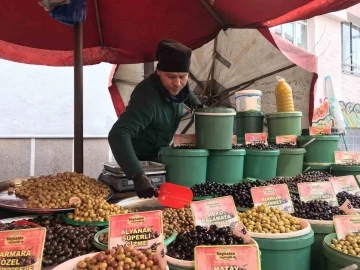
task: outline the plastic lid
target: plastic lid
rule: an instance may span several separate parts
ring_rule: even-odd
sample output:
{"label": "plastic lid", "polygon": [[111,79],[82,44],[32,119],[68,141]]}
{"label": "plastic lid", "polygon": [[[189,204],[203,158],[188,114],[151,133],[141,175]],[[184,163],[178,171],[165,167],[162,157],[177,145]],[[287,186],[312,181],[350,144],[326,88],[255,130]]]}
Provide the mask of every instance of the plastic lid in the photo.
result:
{"label": "plastic lid", "polygon": [[196,115],[212,115],[216,116],[218,113],[219,115],[217,116],[235,115],[236,115],[236,111],[232,108],[199,108],[194,111],[195,116]]}
{"label": "plastic lid", "polygon": [[164,147],[159,150],[160,155],[169,156],[202,156],[204,157],[209,155],[209,151],[205,149],[179,149],[168,147]]}
{"label": "plastic lid", "polygon": [[266,118],[274,118],[291,117],[300,117],[302,116],[302,112],[300,111],[295,111],[293,112],[281,112],[271,113],[266,115]]}
{"label": "plastic lid", "polygon": [[280,155],[280,151],[278,150],[264,150],[246,149],[246,155],[250,155],[267,156],[276,156]]}
{"label": "plastic lid", "polygon": [[287,149],[278,149],[280,150],[280,154],[288,155],[299,154],[305,154],[306,152],[305,148],[298,148],[292,149],[294,148],[291,148]]}
{"label": "plastic lid", "polygon": [[244,156],[246,153],[245,149],[234,149],[230,150],[213,150],[209,152],[209,155],[212,156]]}
{"label": "plastic lid", "polygon": [[[322,135],[308,136],[310,135],[305,136],[301,135],[302,136],[298,136],[297,139],[298,143],[300,141],[304,143],[311,140],[311,139],[315,138],[315,141],[313,143],[317,141],[338,141],[340,140],[340,136],[338,135]],[[311,145],[310,143],[309,147]]]}
{"label": "plastic lid", "polygon": [[236,96],[248,94],[253,94],[262,95],[262,91],[258,90],[242,90],[235,92],[235,94]]}
{"label": "plastic lid", "polygon": [[235,118],[240,117],[257,117],[262,116],[263,118],[264,114],[264,113],[259,111],[251,110],[253,111],[238,112],[235,117]]}

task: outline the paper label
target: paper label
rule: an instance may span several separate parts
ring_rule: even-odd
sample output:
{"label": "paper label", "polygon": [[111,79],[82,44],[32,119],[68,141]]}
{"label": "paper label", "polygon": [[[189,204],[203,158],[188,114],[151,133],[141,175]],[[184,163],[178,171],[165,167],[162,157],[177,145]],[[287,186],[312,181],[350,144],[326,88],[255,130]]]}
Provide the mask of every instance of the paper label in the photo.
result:
{"label": "paper label", "polygon": [[359,234],[360,232],[360,215],[344,215],[342,216],[334,216],[333,219],[336,232],[338,240],[343,239],[344,239],[348,233]]}
{"label": "paper label", "polygon": [[245,136],[245,140],[246,144],[253,144],[262,143],[267,145],[268,144],[267,139],[267,134],[265,133],[246,133]]}
{"label": "paper label", "polygon": [[297,136],[295,135],[287,135],[285,136],[276,136],[276,143],[279,144],[285,144],[289,143],[293,145],[296,145],[297,143]]}
{"label": "paper label", "polygon": [[345,176],[329,178],[329,180],[332,184],[332,185],[336,195],[337,194],[344,191],[351,194],[359,196],[360,194],[360,190],[358,185],[353,175],[348,175],[350,176]]}
{"label": "paper label", "polygon": [[257,245],[237,245],[235,246],[200,246],[195,248],[195,269],[198,270],[260,270],[261,266],[259,252]]}
{"label": "paper label", "polygon": [[265,204],[269,207],[273,207],[281,210],[288,213],[293,213],[294,209],[288,188],[287,184],[281,184],[277,185],[273,185],[260,187],[255,187],[251,188],[251,194],[254,206]]}
{"label": "paper label", "polygon": [[159,260],[161,270],[166,269],[167,265],[165,257],[165,251],[163,230],[162,217],[162,211],[150,211],[148,212],[139,212],[135,213],[110,216],[109,225],[109,236],[108,247],[111,248],[120,245],[130,245],[142,250],[151,248],[153,255]]}
{"label": "paper label", "polygon": [[316,135],[331,135],[331,127],[327,126],[328,127],[310,127],[309,129],[309,133],[311,136]]}
{"label": "paper label", "polygon": [[344,211],[346,215],[357,215],[357,214],[350,201],[347,199],[339,208],[340,210]]}
{"label": "paper label", "polygon": [[311,182],[299,183],[297,184],[300,198],[300,200],[305,202],[313,200],[318,200],[327,201],[330,205],[334,206],[338,206],[337,198],[335,193],[331,182]]}
{"label": "paper label", "polygon": [[238,214],[232,196],[226,196],[205,200],[199,201],[195,201],[190,204],[194,219],[194,225],[197,226],[210,227],[211,225],[215,225],[219,227],[224,227],[229,226],[233,228],[236,227],[239,222]]}
{"label": "paper label", "polygon": [[195,147],[196,139],[195,134],[175,134],[173,140],[173,145],[176,147],[186,145],[194,145]]}
{"label": "paper label", "polygon": [[353,151],[337,151],[335,152],[334,153],[335,159],[335,163],[339,165],[345,165],[350,164],[350,165],[358,160],[358,153]]}
{"label": "paper label", "polygon": [[3,270],[21,269],[22,270],[40,270],[42,265],[42,256],[43,252],[46,233],[46,228],[35,228],[31,229],[18,230],[4,231],[0,231],[0,269]]}
{"label": "paper label", "polygon": [[237,135],[233,135],[232,138],[232,144],[235,145],[237,144]]}

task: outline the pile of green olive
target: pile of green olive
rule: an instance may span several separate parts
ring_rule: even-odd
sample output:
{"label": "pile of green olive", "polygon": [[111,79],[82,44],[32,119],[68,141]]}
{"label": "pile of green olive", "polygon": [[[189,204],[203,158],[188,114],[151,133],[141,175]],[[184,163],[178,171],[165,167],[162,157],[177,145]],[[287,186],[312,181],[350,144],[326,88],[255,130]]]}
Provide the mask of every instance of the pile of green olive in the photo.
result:
{"label": "pile of green olive", "polygon": [[333,239],[332,240],[330,246],[335,249],[346,254],[348,254],[354,256],[360,257],[360,235],[355,235],[351,233],[350,233],[346,235],[345,239],[339,239],[341,240]]}
{"label": "pile of green olive", "polygon": [[179,233],[180,232],[189,231],[194,228],[194,225],[192,213],[191,209],[189,205],[186,206],[186,207],[178,209],[168,208],[164,209],[162,213],[163,217],[163,229],[165,237],[166,239],[170,236],[175,232]]}

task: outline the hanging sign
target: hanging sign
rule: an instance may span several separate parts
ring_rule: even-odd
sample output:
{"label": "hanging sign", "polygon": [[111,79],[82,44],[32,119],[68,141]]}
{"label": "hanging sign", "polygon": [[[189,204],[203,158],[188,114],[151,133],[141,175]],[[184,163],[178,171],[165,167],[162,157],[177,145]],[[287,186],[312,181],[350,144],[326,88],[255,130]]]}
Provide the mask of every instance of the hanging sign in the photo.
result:
{"label": "hanging sign", "polygon": [[267,134],[265,133],[246,133],[245,136],[245,140],[246,144],[257,144],[259,143],[268,145],[267,138]]}
{"label": "hanging sign", "polygon": [[337,194],[344,191],[351,194],[359,196],[360,194],[360,190],[355,178],[352,174],[348,176],[335,177],[329,178],[329,180],[332,184],[332,185],[336,195]]}
{"label": "hanging sign", "polygon": [[318,200],[327,201],[330,205],[334,206],[338,206],[338,203],[336,195],[331,182],[326,181],[324,182],[309,182],[299,183],[297,184],[300,198],[300,200],[305,202],[313,200]]}

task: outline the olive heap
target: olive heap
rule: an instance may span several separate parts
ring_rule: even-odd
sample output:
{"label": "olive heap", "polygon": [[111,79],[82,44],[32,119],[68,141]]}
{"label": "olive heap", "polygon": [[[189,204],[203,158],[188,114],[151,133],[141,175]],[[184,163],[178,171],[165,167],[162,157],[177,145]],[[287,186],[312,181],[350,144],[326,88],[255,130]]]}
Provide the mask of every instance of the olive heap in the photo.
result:
{"label": "olive heap", "polygon": [[264,205],[260,205],[262,206],[258,206],[239,214],[240,221],[242,221],[244,225],[249,232],[262,233],[287,233],[296,231],[301,230],[300,221],[299,219],[292,216],[291,215],[280,210],[272,207],[268,207]]}
{"label": "olive heap", "polygon": [[74,213],[67,213],[67,217],[75,221],[84,222],[100,222],[109,221],[110,215],[121,214],[125,214],[129,211],[120,206],[115,204],[109,204],[105,199],[99,198],[83,198],[82,203],[75,208]]}
{"label": "olive heap", "polygon": [[118,246],[118,247],[102,251],[98,253],[92,257],[88,257],[83,260],[80,260],[77,264],[77,270],[85,270],[83,269],[92,270],[128,270],[132,269],[147,270],[160,270],[158,259],[154,258],[152,251],[149,249],[143,251],[141,250],[137,250],[132,246]]}
{"label": "olive heap", "polygon": [[100,235],[98,239],[99,242],[105,245],[108,245],[108,232],[105,232],[101,234]]}
{"label": "olive heap", "polygon": [[294,149],[298,148],[297,145],[290,143],[285,143],[281,144],[275,143],[270,145],[278,149]]}
{"label": "olive heap", "polygon": [[183,232],[178,234],[176,240],[167,247],[167,255],[173,258],[181,260],[194,261],[194,247],[201,245],[239,245],[244,244],[243,239],[234,235],[233,235],[231,227],[226,227],[220,228],[215,225],[211,225],[209,229],[205,227],[197,226],[193,229],[188,232]]}
{"label": "olive heap", "polygon": [[330,174],[317,171],[313,171],[315,172],[309,172],[302,174],[297,175],[293,177],[276,177],[269,180],[266,182],[270,185],[283,184],[287,184],[289,189],[297,191],[298,190],[297,185],[297,183],[308,182],[317,182],[328,181],[329,178],[332,177]]}
{"label": "olive heap", "polygon": [[276,146],[271,144],[267,145],[263,143],[253,143],[255,144],[240,145],[238,149],[245,149],[262,150],[277,150],[278,148]]}
{"label": "olive heap", "polygon": [[[107,186],[92,178],[73,172],[66,172],[47,176],[33,177],[26,181],[22,181],[21,186],[15,186],[15,192],[17,196],[27,199],[26,207],[31,208],[66,208],[74,206],[72,198],[104,198],[108,196],[110,190]],[[10,187],[14,187],[13,183]]]}
{"label": "olive heap", "polygon": [[27,229],[32,228],[34,228],[38,227],[36,225],[32,225],[28,224],[18,225],[14,223],[0,223],[0,231],[13,230]]}
{"label": "olive heap", "polygon": [[179,232],[189,231],[194,228],[193,218],[191,209],[189,205],[187,205],[183,208],[177,209],[170,208],[166,208],[162,211],[163,221],[163,230],[165,237],[166,238],[170,237],[173,233],[174,232],[181,233]]}
{"label": "olive heap", "polygon": [[173,147],[173,148],[178,149],[196,149],[195,145],[191,143],[185,143],[187,144],[182,144],[178,146]]}
{"label": "olive heap", "polygon": [[339,239],[341,240],[333,239],[331,241],[330,247],[346,254],[354,256],[360,257],[360,235],[356,235],[352,233],[350,233],[345,236],[345,239]]}
{"label": "olive heap", "polygon": [[222,186],[226,186],[226,185],[214,182],[204,182],[206,183],[197,184],[192,187],[191,188],[192,191],[194,196],[208,196],[217,195]]}
{"label": "olive heap", "polygon": [[348,199],[351,203],[351,205],[355,208],[359,209],[360,207],[360,197],[343,191],[337,194],[337,198],[339,205],[341,205]]}
{"label": "olive heap", "polygon": [[298,196],[291,194],[291,198],[293,203],[294,208],[294,212],[292,215],[300,218],[314,220],[333,220],[333,216],[338,215],[344,215],[345,213],[337,207],[331,206],[328,202],[324,201],[315,200],[306,202],[302,202]]}

